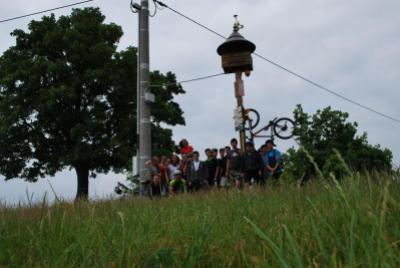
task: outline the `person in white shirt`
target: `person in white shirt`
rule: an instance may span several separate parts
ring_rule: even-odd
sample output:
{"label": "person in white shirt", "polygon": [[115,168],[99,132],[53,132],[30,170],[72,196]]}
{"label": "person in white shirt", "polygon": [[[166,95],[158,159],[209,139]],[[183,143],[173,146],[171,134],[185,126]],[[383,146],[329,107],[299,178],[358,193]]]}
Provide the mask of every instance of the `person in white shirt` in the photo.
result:
{"label": "person in white shirt", "polygon": [[174,178],[175,171],[179,169],[180,167],[180,158],[176,155],[172,155],[171,160],[168,166],[169,177],[170,179]]}

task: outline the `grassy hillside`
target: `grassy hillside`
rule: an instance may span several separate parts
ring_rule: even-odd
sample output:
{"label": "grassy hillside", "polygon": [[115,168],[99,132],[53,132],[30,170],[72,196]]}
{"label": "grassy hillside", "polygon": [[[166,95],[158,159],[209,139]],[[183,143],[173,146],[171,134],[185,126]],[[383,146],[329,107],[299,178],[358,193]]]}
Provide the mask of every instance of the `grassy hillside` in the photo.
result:
{"label": "grassy hillside", "polygon": [[294,185],[284,185],[246,193],[217,191],[203,194],[156,200],[144,200],[136,198],[101,202],[72,204],[60,203],[50,207],[43,205],[30,208],[0,208],[0,265],[55,267],[134,267],[235,267],[240,266],[255,267],[396,267],[400,267],[400,184],[385,176],[353,176],[355,177],[339,184],[334,182],[326,183],[312,182],[302,187]]}

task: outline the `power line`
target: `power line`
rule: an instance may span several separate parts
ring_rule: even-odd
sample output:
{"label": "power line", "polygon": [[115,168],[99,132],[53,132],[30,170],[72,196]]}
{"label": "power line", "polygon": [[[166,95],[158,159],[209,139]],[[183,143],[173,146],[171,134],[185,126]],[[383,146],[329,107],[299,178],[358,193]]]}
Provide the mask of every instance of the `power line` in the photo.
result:
{"label": "power line", "polygon": [[221,73],[217,74],[211,75],[195,78],[186,80],[183,80],[179,82],[180,84],[185,83],[193,82],[196,81],[203,80],[219,76],[225,75],[225,73]]}
{"label": "power line", "polygon": [[296,77],[301,79],[315,86],[316,87],[344,100],[357,106],[364,109],[381,116],[396,122],[400,124],[400,119],[395,118],[389,115],[385,114],[367,106],[362,104],[347,97],[327,88],[303,76],[288,69],[281,65],[266,58],[259,54],[255,53],[254,54],[254,55],[285,71]]}
{"label": "power line", "polygon": [[226,37],[219,33],[204,25],[187,16],[180,12],[168,6],[164,3],[160,1],[156,0],[153,1],[155,2],[162,7],[168,8],[169,9],[179,15],[190,21],[207,30],[217,35],[222,38],[226,39]]}
{"label": "power line", "polygon": [[0,20],[0,23],[2,23],[6,22],[23,18],[39,14],[45,13],[51,11],[57,10],[69,7],[81,4],[94,1],[95,0],[88,0],[84,1],[71,4],[58,7],[50,9],[37,12],[24,15],[7,19],[3,20]]}
{"label": "power line", "polygon": [[179,81],[174,83],[169,83],[158,85],[150,85],[150,87],[163,87],[176,85],[180,84],[193,82],[208,79],[213,78],[219,76],[225,75],[225,73],[219,73],[217,74],[211,75],[194,78],[186,80]]}
{"label": "power line", "polygon": [[[391,116],[378,111],[372,108],[358,102],[336,92],[323,86],[318,83],[311,80],[293,71],[292,71],[278,63],[275,62],[257,53],[254,53],[255,56],[269,63],[282,70],[287,72],[292,75],[320,89],[342,99],[359,107],[371,112],[400,124],[400,119]],[[182,17],[192,22],[206,30],[224,39],[228,38],[219,33],[195,20],[172,8],[168,6],[162,2],[155,0],[160,6],[167,8]]]}

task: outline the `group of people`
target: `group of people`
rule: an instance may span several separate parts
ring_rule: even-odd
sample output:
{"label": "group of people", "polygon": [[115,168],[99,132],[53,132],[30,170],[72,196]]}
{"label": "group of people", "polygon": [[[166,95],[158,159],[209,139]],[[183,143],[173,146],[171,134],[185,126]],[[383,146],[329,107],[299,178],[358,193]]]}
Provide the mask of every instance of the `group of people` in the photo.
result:
{"label": "group of people", "polygon": [[282,159],[280,151],[276,149],[273,140],[267,140],[257,151],[253,142],[246,142],[246,148],[243,153],[238,147],[238,142],[234,137],[230,142],[230,146],[218,149],[205,149],[206,161],[200,160],[200,153],[194,150],[187,140],[183,139],[179,144],[180,150],[180,154],[175,154],[170,158],[165,156],[159,157],[154,157],[146,163],[148,168],[150,181],[142,182],[140,190],[140,194],[143,196],[149,195],[154,196],[165,196],[188,192],[191,193],[214,188],[224,188],[235,187],[240,190],[246,189],[251,185],[257,185],[261,187],[265,187],[267,180],[276,181],[278,180],[283,171]]}

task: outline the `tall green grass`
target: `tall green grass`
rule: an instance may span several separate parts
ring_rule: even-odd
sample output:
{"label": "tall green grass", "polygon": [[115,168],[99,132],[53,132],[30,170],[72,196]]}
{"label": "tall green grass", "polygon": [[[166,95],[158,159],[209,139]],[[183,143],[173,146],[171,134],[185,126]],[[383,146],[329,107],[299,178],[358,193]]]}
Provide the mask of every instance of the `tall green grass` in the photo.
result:
{"label": "tall green grass", "polygon": [[50,207],[44,204],[34,207],[0,208],[0,266],[81,267],[297,267],[400,267],[400,185],[388,175],[356,175],[341,182],[320,180],[308,183],[301,187],[295,184],[280,185],[247,193],[234,191],[218,191],[195,195],[184,195],[166,199],[151,200],[135,198],[97,202],[68,204],[60,202]]}

